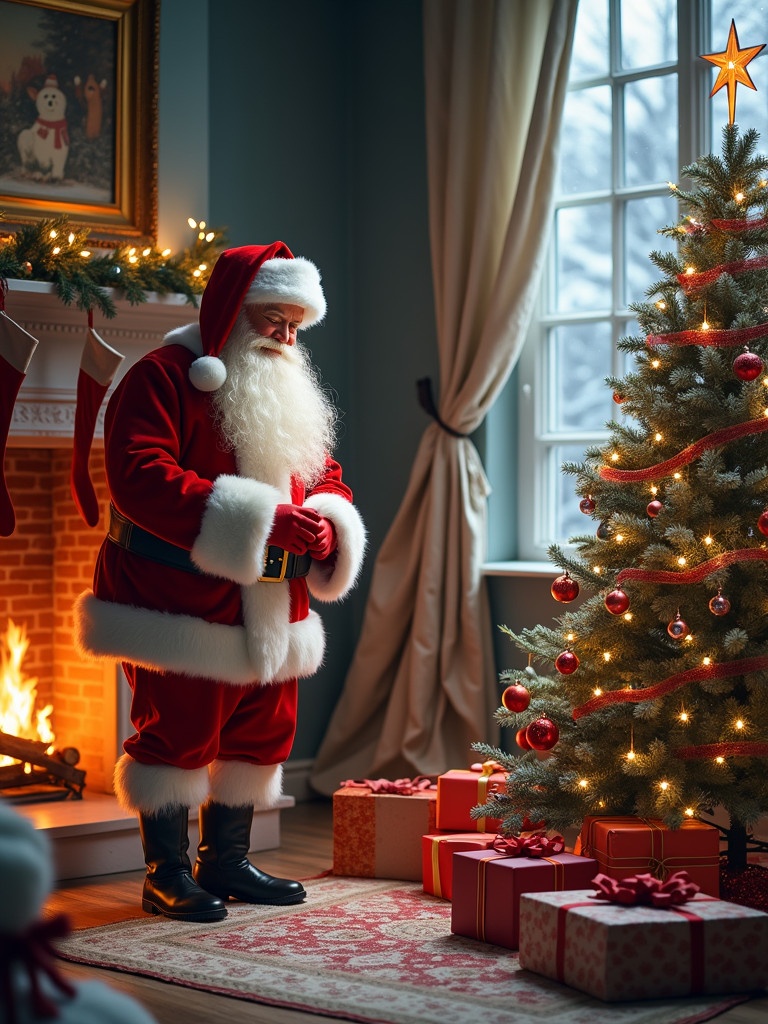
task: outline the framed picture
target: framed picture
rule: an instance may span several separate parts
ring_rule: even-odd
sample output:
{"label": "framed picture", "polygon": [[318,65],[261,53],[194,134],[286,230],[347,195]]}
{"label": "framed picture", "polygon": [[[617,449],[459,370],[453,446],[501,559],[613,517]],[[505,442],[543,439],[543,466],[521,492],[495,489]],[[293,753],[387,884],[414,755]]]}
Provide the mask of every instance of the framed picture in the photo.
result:
{"label": "framed picture", "polygon": [[88,228],[95,244],[114,245],[130,240],[155,242],[157,230],[157,123],[159,0],[0,0],[0,212],[0,231],[52,217],[66,216],[74,226]]}

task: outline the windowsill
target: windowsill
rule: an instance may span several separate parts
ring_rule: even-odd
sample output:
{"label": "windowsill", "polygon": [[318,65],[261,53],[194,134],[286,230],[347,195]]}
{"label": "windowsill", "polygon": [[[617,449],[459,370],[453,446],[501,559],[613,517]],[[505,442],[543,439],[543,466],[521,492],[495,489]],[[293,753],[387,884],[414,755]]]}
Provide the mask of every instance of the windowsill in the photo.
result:
{"label": "windowsill", "polygon": [[481,568],[482,575],[497,577],[548,577],[558,573],[550,562],[528,561],[497,561],[484,563]]}

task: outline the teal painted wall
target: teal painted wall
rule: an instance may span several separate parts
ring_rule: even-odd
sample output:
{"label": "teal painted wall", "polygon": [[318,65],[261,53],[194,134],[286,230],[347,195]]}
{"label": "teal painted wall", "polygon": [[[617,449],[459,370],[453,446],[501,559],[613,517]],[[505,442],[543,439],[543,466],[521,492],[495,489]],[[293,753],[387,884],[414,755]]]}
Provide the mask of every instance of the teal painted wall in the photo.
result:
{"label": "teal painted wall", "polygon": [[[342,688],[359,634],[375,557],[404,495],[414,455],[428,420],[416,401],[416,379],[426,375],[438,380],[428,231],[421,4],[415,0],[161,0],[159,131],[159,240],[176,248],[189,243],[188,215],[225,229],[232,246],[279,239],[320,266],[329,307],[326,321],[303,336],[344,414],[339,455],[370,533],[368,561],[359,588],[345,603],[320,609],[329,635],[325,662],[315,679],[302,682],[299,724],[293,759],[313,757]],[[475,438],[495,487],[489,511],[489,556],[494,559],[515,557],[509,546],[516,496],[510,465],[515,456],[515,412],[514,385],[508,385],[493,412],[496,430],[479,429]],[[489,586],[494,621],[518,629],[549,620],[555,612],[547,580],[492,580]],[[495,630],[498,667],[518,667],[521,655]]]}

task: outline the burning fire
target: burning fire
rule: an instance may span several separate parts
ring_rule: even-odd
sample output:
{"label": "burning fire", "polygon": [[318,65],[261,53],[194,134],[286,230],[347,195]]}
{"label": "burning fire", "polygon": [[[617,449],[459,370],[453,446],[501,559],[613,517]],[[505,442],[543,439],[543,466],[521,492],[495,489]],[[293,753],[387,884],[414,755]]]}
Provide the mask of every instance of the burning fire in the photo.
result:
{"label": "burning fire", "polygon": [[[41,710],[35,710],[37,691],[37,679],[25,676],[21,666],[30,642],[23,626],[17,626],[9,618],[8,629],[4,639],[4,645],[0,650],[0,731],[19,738],[38,741],[51,745],[55,738],[49,720],[53,707],[49,704]],[[0,756],[0,766],[16,763],[13,758]]]}

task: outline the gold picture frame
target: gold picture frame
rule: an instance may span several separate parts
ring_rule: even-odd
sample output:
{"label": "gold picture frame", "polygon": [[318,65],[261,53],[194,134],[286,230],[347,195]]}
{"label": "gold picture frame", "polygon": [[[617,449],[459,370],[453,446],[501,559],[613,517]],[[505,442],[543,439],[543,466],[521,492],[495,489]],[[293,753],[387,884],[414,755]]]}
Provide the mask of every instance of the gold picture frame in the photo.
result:
{"label": "gold picture frame", "polygon": [[155,243],[157,235],[157,143],[159,58],[159,0],[0,0],[0,212],[0,231],[65,215],[75,227],[87,228],[94,244],[112,246],[132,240]]}

